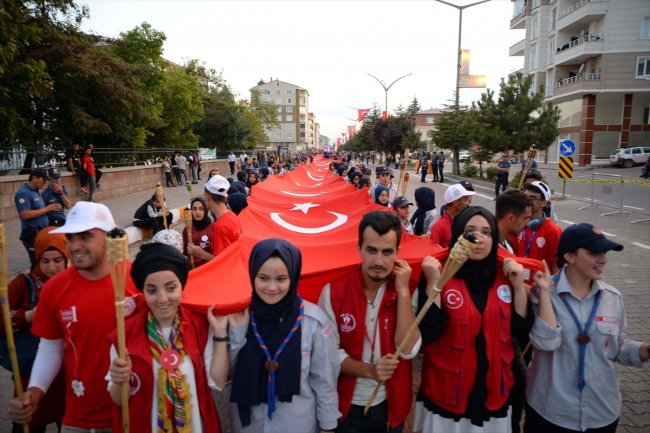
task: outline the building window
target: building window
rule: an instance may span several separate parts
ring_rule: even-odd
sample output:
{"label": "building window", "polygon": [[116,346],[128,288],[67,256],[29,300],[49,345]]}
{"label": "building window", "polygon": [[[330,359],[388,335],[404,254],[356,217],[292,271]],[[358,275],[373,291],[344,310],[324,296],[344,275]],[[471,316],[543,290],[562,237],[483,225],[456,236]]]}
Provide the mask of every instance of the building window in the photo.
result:
{"label": "building window", "polygon": [[281,113],[282,112],[282,108],[283,107],[280,106],[276,107],[276,111],[277,113]]}
{"label": "building window", "polygon": [[282,125],[280,124],[278,125],[277,125],[275,129],[279,131],[282,130]]}
{"label": "building window", "polygon": [[269,103],[271,102],[270,99],[271,98],[262,98],[262,102],[265,103]]}
{"label": "building window", "polygon": [[286,117],[286,121],[293,121],[293,116],[291,115],[287,115]]}
{"label": "building window", "polygon": [[306,112],[306,107],[302,106],[299,108],[299,112],[302,114],[305,114]]}
{"label": "building window", "polygon": [[276,118],[277,121],[282,121],[282,115],[277,115]]}
{"label": "building window", "polygon": [[262,89],[262,95],[270,95],[271,93],[270,89]]}
{"label": "building window", "polygon": [[432,117],[427,117],[426,120],[426,124],[434,124],[434,118]]}
{"label": "building window", "polygon": [[286,129],[288,130],[292,130],[294,129],[294,125],[293,123],[290,123],[286,124]]}
{"label": "building window", "polygon": [[639,57],[637,61],[637,70],[636,77],[640,77],[648,79],[650,79],[650,57]]}
{"label": "building window", "polygon": [[537,17],[532,20],[531,29],[531,35],[530,39],[531,41],[537,39],[539,36],[539,21],[538,17]]}
{"label": "building window", "polygon": [[287,113],[291,113],[293,112],[293,108],[292,106],[289,106],[285,107],[285,109]]}
{"label": "building window", "polygon": [[276,132],[275,136],[277,137],[275,138],[280,138],[281,140],[282,136],[282,133],[278,133]]}
{"label": "building window", "polygon": [[286,95],[292,95],[292,91],[291,89],[287,89],[286,91]]}
{"label": "building window", "polygon": [[557,12],[557,8],[553,8],[551,11],[549,19],[549,32],[554,31],[556,28],[556,22]]}
{"label": "building window", "polygon": [[548,46],[547,65],[553,64],[554,62],[554,57],[556,50],[556,41],[555,39],[551,41],[550,41]]}
{"label": "building window", "polygon": [[547,81],[546,85],[545,94],[547,97],[553,95],[554,77],[554,73],[548,73],[547,76]]}
{"label": "building window", "polygon": [[293,133],[288,132],[287,134],[286,132],[286,138],[293,138]]}
{"label": "building window", "polygon": [[275,91],[275,95],[277,96],[281,95],[281,89],[276,89]]}
{"label": "building window", "polygon": [[298,126],[300,126],[300,128],[304,130],[305,126],[305,125],[306,124],[302,123]]}
{"label": "building window", "polygon": [[642,18],[641,33],[640,37],[643,38],[650,38],[650,16],[645,16]]}
{"label": "building window", "polygon": [[530,65],[529,69],[532,70],[536,70],[537,68],[537,48],[533,48],[530,52]]}
{"label": "building window", "polygon": [[279,105],[280,104],[282,103],[282,99],[280,98],[276,98],[275,101],[275,103]]}
{"label": "building window", "polygon": [[287,98],[286,101],[287,104],[292,104],[292,98]]}

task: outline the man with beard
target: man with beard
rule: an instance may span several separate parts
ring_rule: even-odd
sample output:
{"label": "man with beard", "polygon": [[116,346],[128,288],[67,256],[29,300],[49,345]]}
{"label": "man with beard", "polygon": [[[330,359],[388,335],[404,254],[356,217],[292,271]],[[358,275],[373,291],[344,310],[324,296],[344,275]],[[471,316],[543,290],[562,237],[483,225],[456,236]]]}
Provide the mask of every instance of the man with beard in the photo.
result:
{"label": "man with beard", "polygon": [[[110,348],[107,337],[117,326],[114,304],[115,300],[107,252],[107,233],[116,227],[111,211],[103,204],[88,202],[78,202],[71,210],[64,226],[55,229],[50,233],[65,233],[67,240],[67,251],[74,266],[67,269],[50,279],[43,288],[30,332],[41,338],[30,381],[22,399],[15,398],[11,401],[8,412],[13,422],[20,424],[29,423],[41,399],[46,393],[63,365],[66,379],[66,407],[61,433],[110,432],[112,424],[112,403],[103,376],[96,372],[105,370]],[[128,276],[124,308],[126,317],[136,311],[135,301],[130,296],[138,292]]]}
{"label": "man with beard", "polygon": [[[411,409],[412,393],[412,376],[411,359],[417,355],[421,342],[419,330],[415,329],[399,360],[392,360],[392,353],[401,342],[415,319],[409,285],[411,269],[407,262],[396,259],[402,234],[401,224],[397,215],[382,211],[373,211],[364,215],[359,227],[358,253],[361,259],[360,267],[326,285],[321,292],[319,304],[335,326],[332,330],[338,342],[341,361],[341,372],[338,379],[339,411],[343,414],[337,432],[345,433],[383,431],[399,433],[403,430],[404,422]],[[369,410],[368,416],[364,416],[364,408],[373,393],[377,382],[385,382]]]}

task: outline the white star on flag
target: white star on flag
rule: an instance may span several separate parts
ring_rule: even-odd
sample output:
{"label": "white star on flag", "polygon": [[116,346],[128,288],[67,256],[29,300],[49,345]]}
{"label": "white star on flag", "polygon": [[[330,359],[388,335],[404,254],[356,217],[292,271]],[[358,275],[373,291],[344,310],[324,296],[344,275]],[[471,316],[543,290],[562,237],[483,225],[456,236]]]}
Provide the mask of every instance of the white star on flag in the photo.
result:
{"label": "white star on flag", "polygon": [[291,211],[295,210],[299,210],[303,211],[304,214],[308,214],[307,213],[310,208],[316,207],[321,205],[319,204],[314,204],[310,202],[309,203],[299,204],[295,204],[294,202],[295,207],[289,210]]}

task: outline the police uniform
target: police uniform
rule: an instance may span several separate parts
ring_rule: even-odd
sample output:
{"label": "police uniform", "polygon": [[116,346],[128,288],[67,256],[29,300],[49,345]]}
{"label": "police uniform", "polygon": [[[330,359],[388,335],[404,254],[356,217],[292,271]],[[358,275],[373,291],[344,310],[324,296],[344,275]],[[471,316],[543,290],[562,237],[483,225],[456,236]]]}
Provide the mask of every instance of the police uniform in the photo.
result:
{"label": "police uniform", "polygon": [[31,186],[26,182],[17,192],[14,199],[16,207],[21,224],[21,231],[20,238],[28,253],[32,267],[33,269],[36,264],[34,245],[35,238],[39,231],[49,226],[49,221],[46,213],[38,217],[27,220],[22,218],[21,212],[27,210],[36,210],[44,208],[46,206],[39,191]]}

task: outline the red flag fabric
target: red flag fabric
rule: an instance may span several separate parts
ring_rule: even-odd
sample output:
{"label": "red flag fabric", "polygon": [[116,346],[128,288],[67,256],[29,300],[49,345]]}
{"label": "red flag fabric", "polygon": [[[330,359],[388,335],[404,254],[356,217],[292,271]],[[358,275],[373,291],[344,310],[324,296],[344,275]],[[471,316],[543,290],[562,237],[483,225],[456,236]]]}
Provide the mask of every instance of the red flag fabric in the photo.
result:
{"label": "red flag fabric", "polygon": [[372,109],[368,108],[370,109],[358,109],[358,117],[357,121],[361,122],[362,121],[363,121],[370,111]]}
{"label": "red flag fabric", "polygon": [[[374,210],[387,210],[371,201],[366,191],[357,191],[342,178],[332,175],[327,169],[331,161],[317,156],[310,167],[301,166],[281,177],[273,176],[253,187],[248,206],[238,216],[243,228],[242,239],[230,245],[214,259],[201,267],[191,271],[182,299],[183,305],[198,312],[205,312],[208,307],[214,304],[216,313],[222,315],[240,311],[249,305],[252,292],[248,270],[248,259],[255,244],[261,240],[274,237],[286,239],[298,247],[302,253],[303,263],[299,292],[308,301],[317,302],[323,285],[359,266],[360,261],[357,250],[359,222],[365,213]],[[448,254],[448,250],[432,245],[425,239],[410,235],[403,235],[398,258],[407,261],[413,270],[411,282],[412,287],[416,287],[421,270],[421,262],[426,255],[432,255],[442,261]],[[523,259],[527,261],[524,266],[531,271],[542,269],[541,264],[535,260]]]}
{"label": "red flag fabric", "polygon": [[387,120],[387,113],[386,111],[382,111],[382,120],[385,121]]}
{"label": "red flag fabric", "polygon": [[348,131],[348,135],[349,139],[353,138],[355,134],[356,127],[354,126],[347,126]]}
{"label": "red flag fabric", "polygon": [[337,138],[336,142],[337,148],[341,143],[341,138]]}

